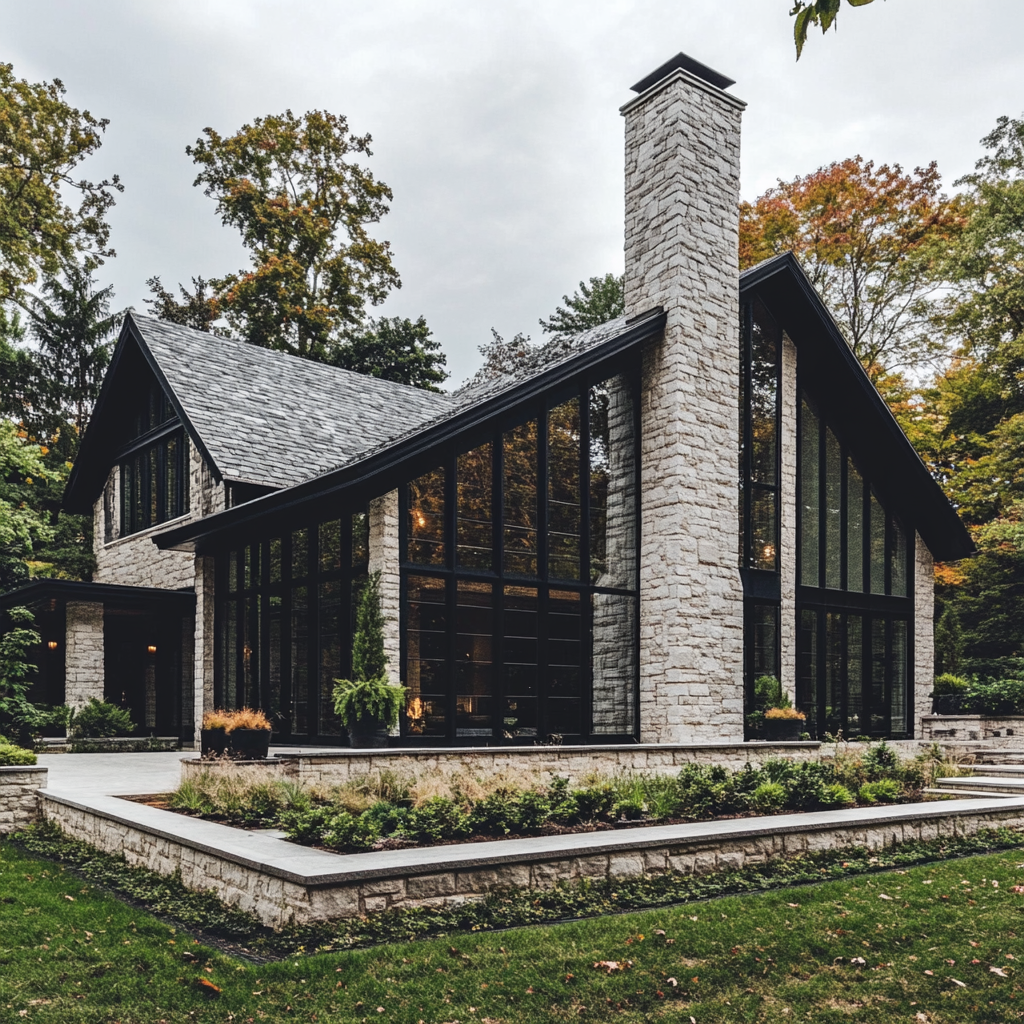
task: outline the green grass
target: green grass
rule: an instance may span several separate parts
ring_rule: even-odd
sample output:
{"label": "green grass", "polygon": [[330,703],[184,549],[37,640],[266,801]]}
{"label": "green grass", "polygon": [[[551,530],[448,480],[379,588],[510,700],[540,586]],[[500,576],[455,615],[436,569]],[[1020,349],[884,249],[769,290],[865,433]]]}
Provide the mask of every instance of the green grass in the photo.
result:
{"label": "green grass", "polygon": [[[470,934],[253,965],[211,949],[171,926],[109,895],[61,866],[8,845],[0,846],[0,1021],[141,1023],[257,1021],[518,1022],[573,1020],[708,1022],[762,1021],[927,1022],[1009,1021],[1024,1018],[1024,992],[1016,972],[1024,958],[1024,895],[1011,890],[1024,880],[1020,849],[805,886],[555,925]],[[608,974],[592,966],[598,961],[632,961],[632,968]],[[219,996],[204,995],[199,978],[220,988]]]}

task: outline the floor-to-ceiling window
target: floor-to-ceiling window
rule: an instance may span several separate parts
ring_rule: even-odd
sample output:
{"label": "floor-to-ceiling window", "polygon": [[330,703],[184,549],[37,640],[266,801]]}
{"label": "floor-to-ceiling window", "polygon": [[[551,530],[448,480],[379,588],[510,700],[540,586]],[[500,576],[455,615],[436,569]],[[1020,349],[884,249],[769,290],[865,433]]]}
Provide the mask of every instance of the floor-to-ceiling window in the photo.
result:
{"label": "floor-to-ceiling window", "polygon": [[762,303],[756,299],[741,306],[740,447],[740,507],[741,567],[744,589],[745,650],[744,675],[747,709],[753,709],[753,680],[766,674],[780,679],[780,584],[779,561],[781,491],[780,423],[781,419],[781,331]]}
{"label": "floor-to-ceiling window", "polygon": [[332,706],[333,681],[349,672],[355,599],[368,571],[368,515],[362,512],[330,520],[309,523],[284,534],[263,538],[233,549],[217,559],[217,663],[215,700],[219,707],[261,707],[271,718],[280,737],[339,737],[342,731]]}
{"label": "floor-to-ceiling window", "polygon": [[805,394],[801,394],[799,417],[798,475],[799,479],[797,629],[798,633],[797,704],[807,714],[809,731],[818,736],[841,733],[846,736],[909,736],[913,622],[911,543],[907,529],[886,508],[861,465],[825,415]]}
{"label": "floor-to-ceiling window", "polygon": [[401,489],[402,545],[402,680],[410,689],[401,731],[409,741],[467,743],[632,738],[637,734],[637,386],[633,377],[621,374],[535,402],[515,420],[448,453]]}

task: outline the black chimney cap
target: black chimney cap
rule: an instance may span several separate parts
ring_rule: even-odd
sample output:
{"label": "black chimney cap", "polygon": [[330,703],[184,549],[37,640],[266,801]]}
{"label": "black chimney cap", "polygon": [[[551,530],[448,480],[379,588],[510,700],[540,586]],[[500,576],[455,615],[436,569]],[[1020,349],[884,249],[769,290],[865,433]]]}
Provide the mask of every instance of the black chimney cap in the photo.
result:
{"label": "black chimney cap", "polygon": [[653,72],[631,87],[633,92],[641,93],[664,78],[677,69],[682,69],[718,88],[724,90],[736,82],[683,53],[680,52]]}

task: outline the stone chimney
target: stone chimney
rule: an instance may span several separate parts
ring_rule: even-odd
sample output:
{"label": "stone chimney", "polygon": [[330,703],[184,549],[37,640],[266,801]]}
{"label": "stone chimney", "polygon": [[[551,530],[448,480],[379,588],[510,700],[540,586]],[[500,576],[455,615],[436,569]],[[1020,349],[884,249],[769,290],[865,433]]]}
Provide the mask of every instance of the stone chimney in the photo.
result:
{"label": "stone chimney", "polygon": [[743,737],[743,597],[739,566],[739,341],[738,262],[740,119],[745,103],[723,91],[734,82],[681,53],[633,87],[639,95],[621,109],[626,122],[625,297],[627,316],[661,305],[668,315],[664,337],[644,353],[642,408],[642,461],[640,722],[644,742],[742,741]]}

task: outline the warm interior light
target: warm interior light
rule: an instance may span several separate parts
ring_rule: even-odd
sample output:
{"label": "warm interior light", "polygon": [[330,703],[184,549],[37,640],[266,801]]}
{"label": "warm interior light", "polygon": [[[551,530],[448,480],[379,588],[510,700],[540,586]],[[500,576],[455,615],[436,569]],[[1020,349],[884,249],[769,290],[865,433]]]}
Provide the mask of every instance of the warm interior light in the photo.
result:
{"label": "warm interior light", "polygon": [[149,654],[154,655],[157,651],[157,647],[154,645],[148,645],[147,650]]}
{"label": "warm interior light", "polygon": [[772,544],[766,544],[763,549],[763,556],[766,561],[770,561],[774,559],[775,553],[775,546]]}
{"label": "warm interior light", "polygon": [[50,640],[47,645],[50,650],[56,650],[58,646],[58,642],[55,640]]}

